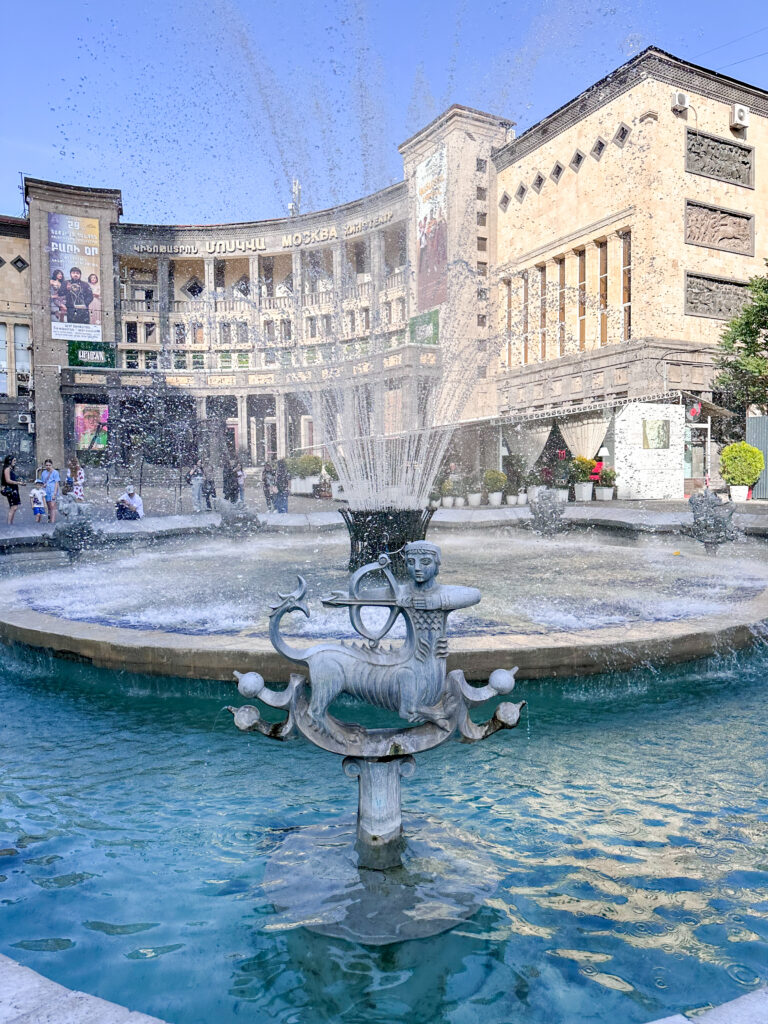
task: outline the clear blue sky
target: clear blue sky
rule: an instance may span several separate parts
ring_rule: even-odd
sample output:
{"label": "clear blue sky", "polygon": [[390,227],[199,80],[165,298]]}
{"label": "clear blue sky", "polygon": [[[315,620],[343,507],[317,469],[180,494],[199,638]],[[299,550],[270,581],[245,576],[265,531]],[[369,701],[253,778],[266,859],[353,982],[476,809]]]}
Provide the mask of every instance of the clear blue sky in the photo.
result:
{"label": "clear blue sky", "polygon": [[302,181],[304,211],[347,201],[401,179],[402,167],[396,145],[454,101],[511,118],[522,130],[650,44],[768,89],[768,5],[762,0],[529,0],[442,0],[330,0],[324,2],[261,0],[130,0],[80,0],[75,4],[34,1],[2,5],[3,87],[0,91],[0,213],[20,215],[19,173],[82,185],[122,188],[125,221],[203,223],[285,215],[293,174]]}

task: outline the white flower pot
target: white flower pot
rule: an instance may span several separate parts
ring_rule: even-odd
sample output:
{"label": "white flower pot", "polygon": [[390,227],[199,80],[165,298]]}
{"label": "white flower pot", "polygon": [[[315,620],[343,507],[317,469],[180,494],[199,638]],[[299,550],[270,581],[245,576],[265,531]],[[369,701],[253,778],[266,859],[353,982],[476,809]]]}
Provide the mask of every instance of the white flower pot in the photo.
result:
{"label": "white flower pot", "polygon": [[544,488],[540,485],[530,485],[527,489],[527,497],[529,502],[535,502],[538,498],[539,494]]}
{"label": "white flower pot", "polygon": [[517,495],[517,505],[527,505],[528,501],[528,496],[526,492],[522,492]]}
{"label": "white flower pot", "polygon": [[331,489],[332,499],[339,500],[343,494],[343,487],[340,481],[331,481]]}
{"label": "white flower pot", "polygon": [[437,509],[439,508],[441,504],[441,500],[430,500],[429,503],[429,507],[433,509]]}
{"label": "white flower pot", "polygon": [[610,501],[613,499],[614,491],[614,487],[595,485],[595,496],[597,501]]}
{"label": "white flower pot", "polygon": [[462,496],[456,496],[454,503],[454,507],[459,508],[464,507],[466,502],[466,498]]}
{"label": "white flower pot", "polygon": [[500,492],[493,492],[489,493],[488,497],[489,501],[489,505],[496,507],[500,507],[502,502],[503,492],[499,491]]}
{"label": "white flower pot", "polygon": [[574,485],[575,491],[575,501],[588,502],[592,500],[593,490],[593,483],[592,481],[584,483],[577,483]]}
{"label": "white flower pot", "polygon": [[555,493],[559,502],[562,503],[567,503],[568,500],[569,490],[568,488],[561,488],[557,487],[559,488],[555,488]]}
{"label": "white flower pot", "polygon": [[481,504],[482,494],[479,492],[475,492],[468,495],[468,505],[471,507],[479,507]]}
{"label": "white flower pot", "polygon": [[443,507],[448,508],[452,508],[454,505],[454,496],[442,496],[442,503]]}
{"label": "white flower pot", "polygon": [[513,505],[517,505],[518,501],[518,497],[517,494],[509,494],[509,492],[506,496],[506,504],[509,506]]}
{"label": "white flower pot", "polygon": [[749,486],[731,485],[729,488],[730,497],[733,502],[746,502],[748,498]]}
{"label": "white flower pot", "polygon": [[291,479],[290,492],[293,495],[305,495],[312,496],[313,492],[313,485],[320,485],[320,475],[308,476],[303,478],[295,477]]}

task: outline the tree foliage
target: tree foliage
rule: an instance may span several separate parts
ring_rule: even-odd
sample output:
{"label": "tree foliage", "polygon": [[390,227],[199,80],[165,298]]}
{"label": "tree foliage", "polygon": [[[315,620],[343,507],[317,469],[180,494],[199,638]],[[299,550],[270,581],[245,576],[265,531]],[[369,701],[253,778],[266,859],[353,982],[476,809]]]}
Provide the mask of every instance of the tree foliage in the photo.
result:
{"label": "tree foliage", "polygon": [[748,406],[755,405],[768,412],[768,275],[751,278],[748,286],[750,296],[740,315],[729,322],[722,335],[715,363],[719,371],[715,380],[715,386],[721,390],[723,402],[743,420]]}

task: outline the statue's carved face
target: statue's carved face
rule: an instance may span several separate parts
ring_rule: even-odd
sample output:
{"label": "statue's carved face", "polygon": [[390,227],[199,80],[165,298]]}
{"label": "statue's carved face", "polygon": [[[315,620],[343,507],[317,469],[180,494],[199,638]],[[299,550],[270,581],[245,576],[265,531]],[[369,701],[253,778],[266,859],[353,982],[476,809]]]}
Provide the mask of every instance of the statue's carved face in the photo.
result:
{"label": "statue's carved face", "polygon": [[412,580],[418,584],[425,584],[432,580],[437,574],[439,570],[439,566],[435,556],[427,552],[410,553],[406,557],[406,565],[408,573]]}

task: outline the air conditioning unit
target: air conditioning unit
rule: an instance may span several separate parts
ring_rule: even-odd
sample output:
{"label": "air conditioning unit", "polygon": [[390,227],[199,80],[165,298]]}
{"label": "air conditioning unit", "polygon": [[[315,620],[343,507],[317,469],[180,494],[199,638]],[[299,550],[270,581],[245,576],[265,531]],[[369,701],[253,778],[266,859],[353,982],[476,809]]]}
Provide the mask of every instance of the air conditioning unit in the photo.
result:
{"label": "air conditioning unit", "polygon": [[29,424],[32,420],[31,415],[27,414],[18,414],[18,424]]}
{"label": "air conditioning unit", "polygon": [[750,112],[748,107],[742,104],[734,103],[731,108],[730,123],[730,128],[746,128],[749,124],[749,118]]}
{"label": "air conditioning unit", "polygon": [[690,103],[688,94],[681,91],[676,91],[672,93],[672,109],[676,112],[682,112],[688,110]]}

